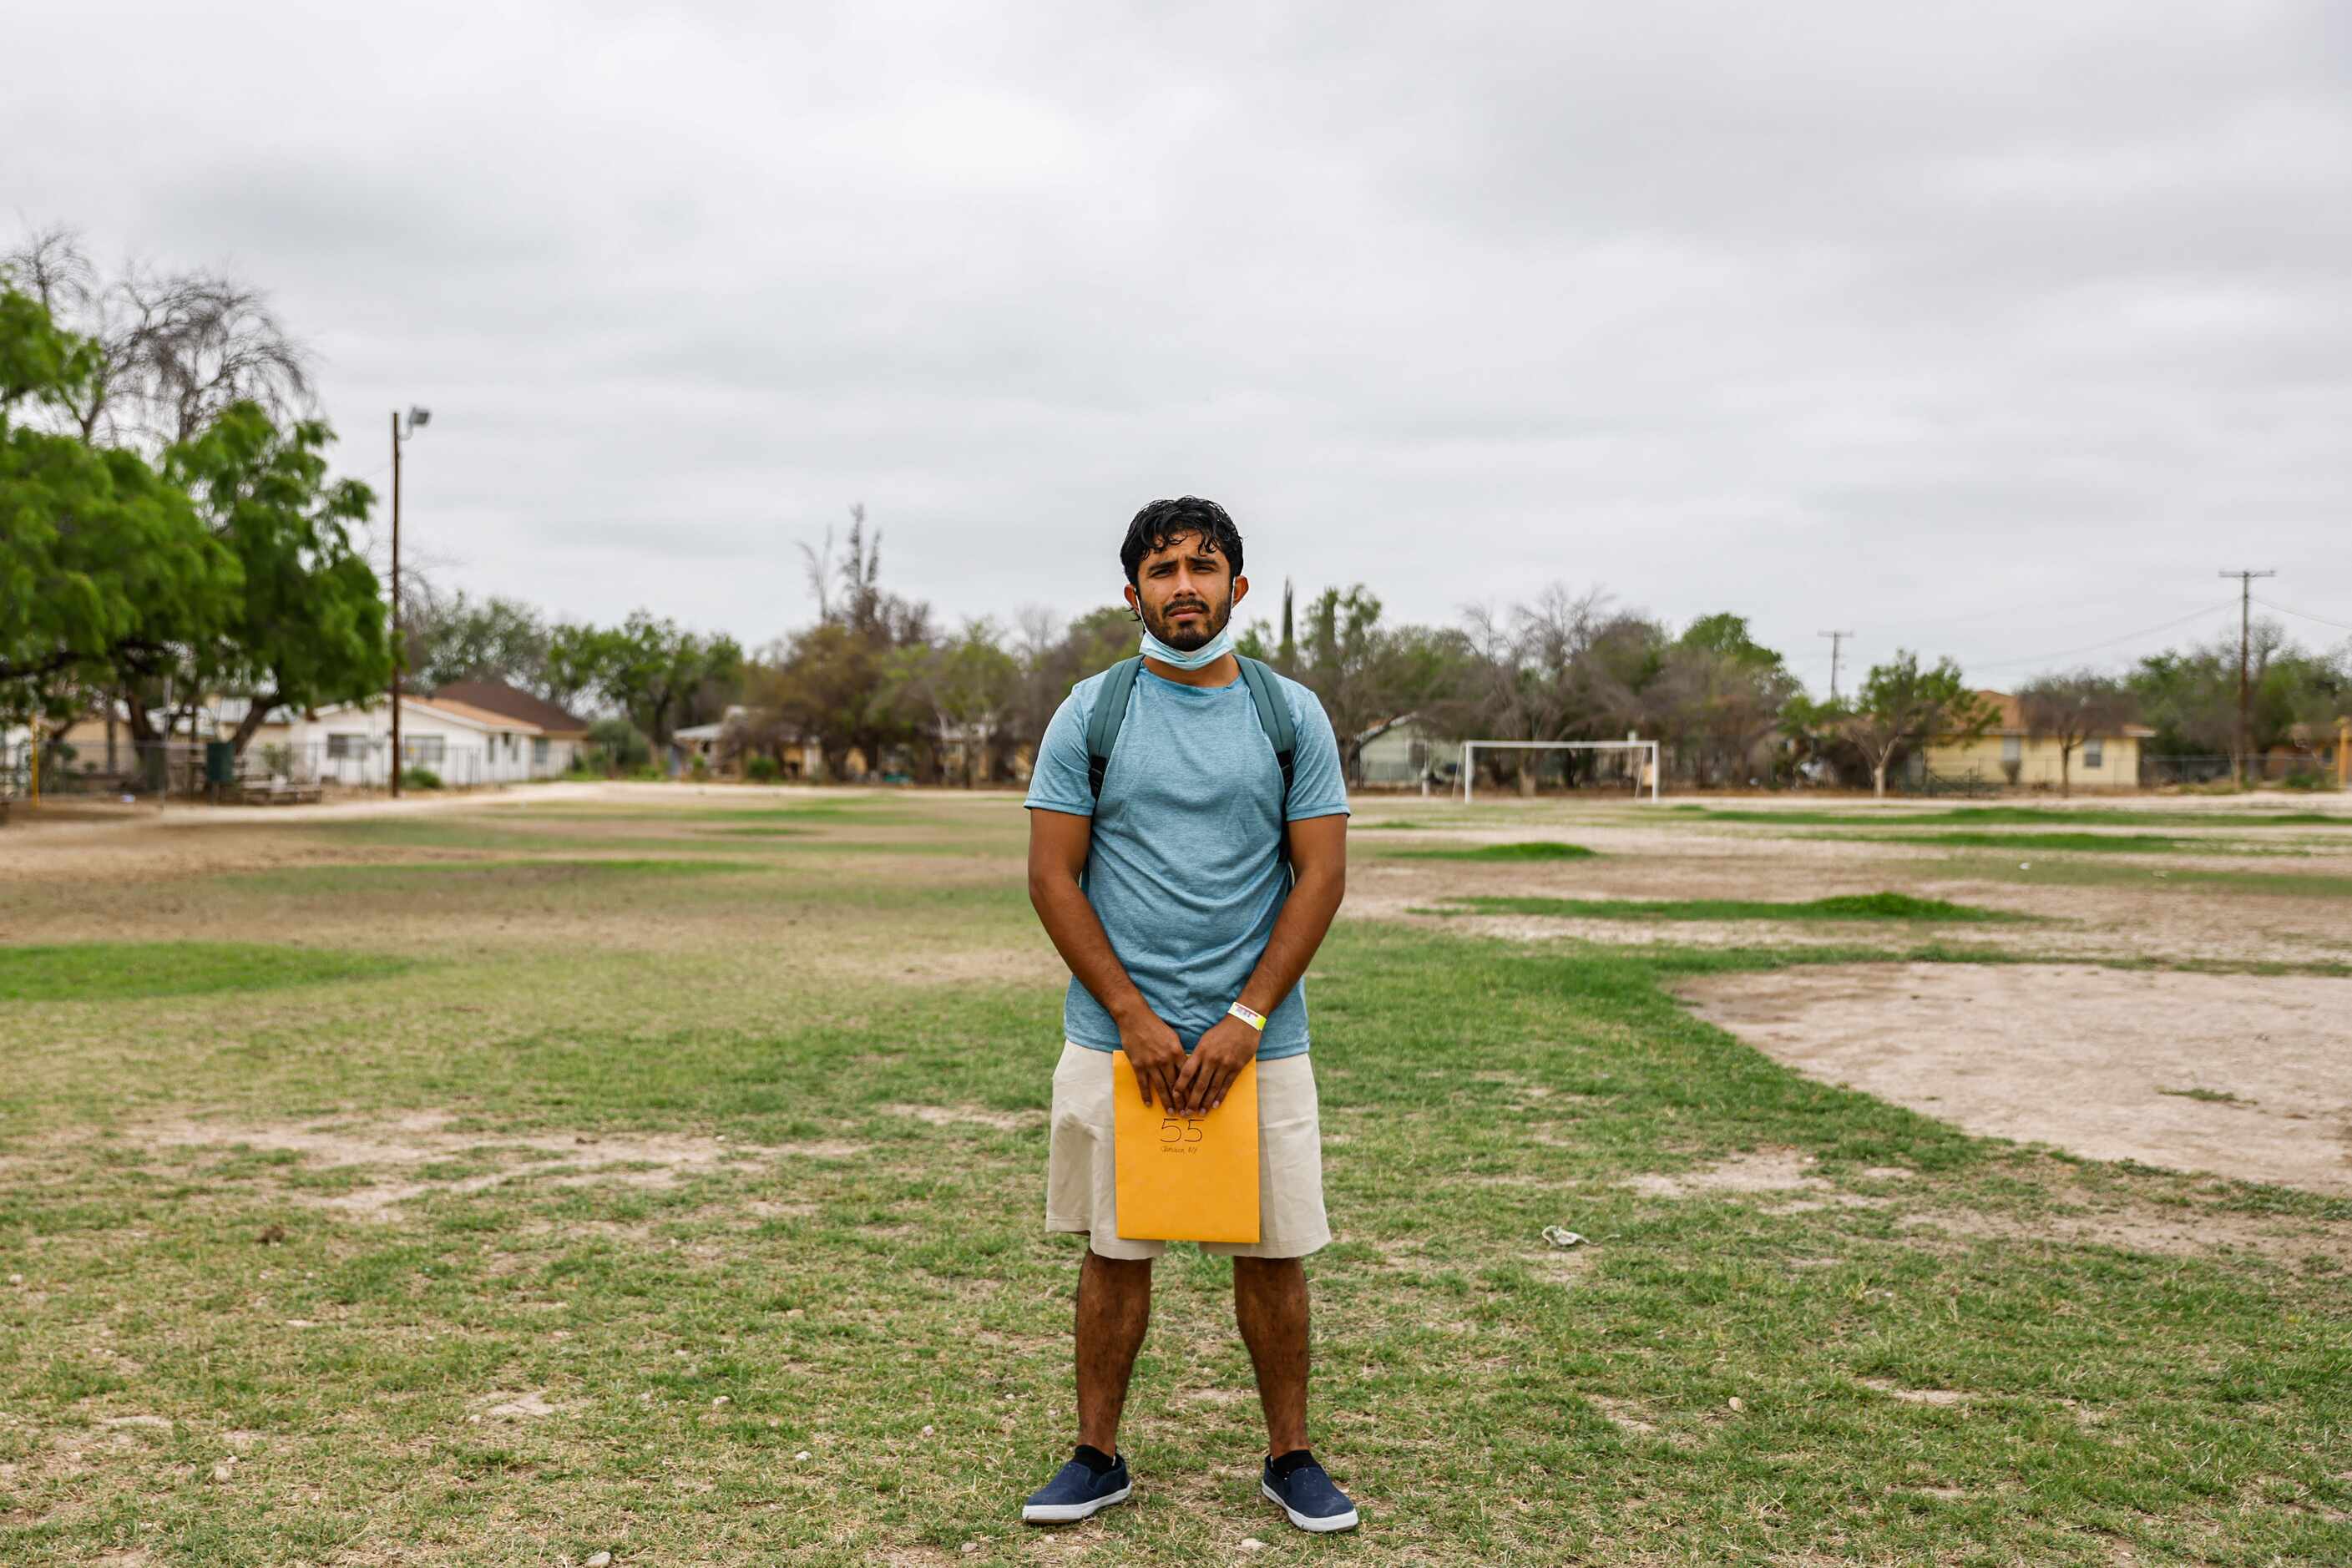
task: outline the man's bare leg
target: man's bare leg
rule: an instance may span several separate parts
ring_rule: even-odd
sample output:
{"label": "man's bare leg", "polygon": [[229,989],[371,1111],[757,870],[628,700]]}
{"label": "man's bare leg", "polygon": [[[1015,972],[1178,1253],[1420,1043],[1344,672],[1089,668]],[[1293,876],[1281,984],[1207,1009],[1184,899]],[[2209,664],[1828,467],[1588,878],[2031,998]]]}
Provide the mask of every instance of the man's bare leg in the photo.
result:
{"label": "man's bare leg", "polygon": [[1253,1361],[1269,1436],[1269,1458],[1308,1447],[1307,1433],[1307,1379],[1309,1357],[1309,1307],[1307,1288],[1301,1259],[1234,1258],[1235,1310],[1239,1327]]}
{"label": "man's bare leg", "polygon": [[1116,1458],[1116,1436],[1134,1363],[1148,1326],[1150,1304],[1152,1261],[1104,1258],[1088,1248],[1082,1264],[1076,1300],[1076,1370],[1079,1442]]}

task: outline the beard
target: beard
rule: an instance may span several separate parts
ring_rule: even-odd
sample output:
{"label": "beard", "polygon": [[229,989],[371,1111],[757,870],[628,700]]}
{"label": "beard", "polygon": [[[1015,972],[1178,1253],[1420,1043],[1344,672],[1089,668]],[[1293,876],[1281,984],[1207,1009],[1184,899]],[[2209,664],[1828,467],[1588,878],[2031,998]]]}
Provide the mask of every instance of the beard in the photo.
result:
{"label": "beard", "polygon": [[1181,603],[1174,608],[1197,609],[1205,605],[1207,613],[1202,620],[1187,628],[1176,627],[1172,621],[1173,609],[1165,607],[1155,613],[1146,613],[1145,623],[1155,637],[1178,652],[1190,653],[1206,645],[1226,627],[1233,613],[1234,602],[1230,595],[1221,606],[1203,600],[1194,603]]}

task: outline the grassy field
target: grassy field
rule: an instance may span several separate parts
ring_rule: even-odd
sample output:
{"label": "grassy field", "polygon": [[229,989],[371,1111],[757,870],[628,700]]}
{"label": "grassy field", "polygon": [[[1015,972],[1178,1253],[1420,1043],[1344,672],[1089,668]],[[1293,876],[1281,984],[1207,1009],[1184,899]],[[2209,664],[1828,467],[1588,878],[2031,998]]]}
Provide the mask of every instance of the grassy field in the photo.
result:
{"label": "grassy field", "polygon": [[[900,795],[755,808],[648,792],[645,809],[532,807],[230,833],[213,861],[115,883],[79,873],[0,885],[0,910],[30,941],[0,956],[0,1563],[147,1564],[819,1563],[1046,1562],[2323,1563],[2352,1559],[2352,1201],[2011,1146],[1795,1073],[1686,1013],[1671,991],[1695,975],[1874,956],[1867,929],[1832,954],[1780,942],[1768,911],[1748,946],[1626,948],[1505,938],[1467,921],[1343,920],[1309,981],[1336,1243],[1316,1259],[1315,1446],[1367,1516],[1351,1538],[1301,1537],[1255,1494],[1261,1433],[1221,1263],[1181,1247],[1168,1259],[1125,1433],[1138,1502],[1063,1534],[1023,1530],[1016,1508],[1071,1441],[1067,1300],[1079,1244],[1043,1234],[1044,1111],[1059,1037],[1060,970],[1025,908],[1015,802]],[[1384,870],[1407,900],[1539,897],[1629,849],[1567,866],[1502,856]],[[2141,1221],[2211,1235],[2205,1248],[2138,1244]]]}

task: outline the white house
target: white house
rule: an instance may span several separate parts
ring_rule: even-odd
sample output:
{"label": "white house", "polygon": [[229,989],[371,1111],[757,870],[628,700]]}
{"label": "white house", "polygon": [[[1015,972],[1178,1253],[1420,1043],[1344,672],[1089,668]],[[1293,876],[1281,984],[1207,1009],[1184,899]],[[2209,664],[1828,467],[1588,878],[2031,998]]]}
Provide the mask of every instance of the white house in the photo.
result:
{"label": "white house", "polygon": [[1379,722],[1353,737],[1359,750],[1360,773],[1352,782],[1370,785],[1413,785],[1426,779],[1441,783],[1453,779],[1458,772],[1461,742],[1442,736],[1417,714],[1408,712]]}
{"label": "white house", "polygon": [[[583,731],[552,735],[538,722],[444,698],[404,695],[401,700],[403,767],[428,769],[452,787],[557,777],[570,768]],[[387,783],[392,717],[388,703],[379,700],[367,704],[339,703],[293,720],[288,742],[294,750],[296,773],[345,785],[380,785]]]}
{"label": "white house", "polygon": [[429,699],[436,708],[488,718],[500,733],[529,751],[528,769],[521,776],[538,778],[560,775],[570,769],[576,755],[589,743],[589,723],[557,704],[497,679],[471,679],[441,685]]}

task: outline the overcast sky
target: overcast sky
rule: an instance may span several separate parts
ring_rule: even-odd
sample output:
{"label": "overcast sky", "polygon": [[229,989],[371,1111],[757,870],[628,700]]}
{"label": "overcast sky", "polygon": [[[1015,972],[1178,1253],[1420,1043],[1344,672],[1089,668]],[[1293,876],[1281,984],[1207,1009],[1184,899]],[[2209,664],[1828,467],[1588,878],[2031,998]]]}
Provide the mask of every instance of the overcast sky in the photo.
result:
{"label": "overcast sky", "polygon": [[[885,581],[954,618],[1110,602],[1124,521],[1151,497],[1199,492],[1234,510],[1260,600],[1361,580],[1401,618],[1440,621],[1562,581],[1672,620],[1736,610],[1822,689],[1832,626],[1864,664],[1904,645],[1956,656],[1986,685],[2233,627],[2221,567],[2277,568],[2262,598],[2352,626],[2352,5],[2153,0],[1948,4],[1109,5],[185,5],[47,6],[12,15],[0,63],[0,218],[79,226],[100,257],[225,267],[262,286],[318,349],[344,468],[382,484],[391,407],[427,404],[435,419],[410,449],[404,534],[449,584],[605,620],[639,606],[756,645],[814,616],[795,552],[861,500],[882,531]],[[2325,647],[2346,630],[2288,618],[2297,637]]]}

